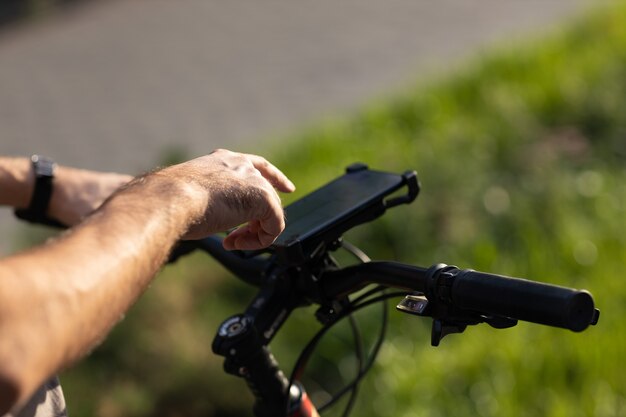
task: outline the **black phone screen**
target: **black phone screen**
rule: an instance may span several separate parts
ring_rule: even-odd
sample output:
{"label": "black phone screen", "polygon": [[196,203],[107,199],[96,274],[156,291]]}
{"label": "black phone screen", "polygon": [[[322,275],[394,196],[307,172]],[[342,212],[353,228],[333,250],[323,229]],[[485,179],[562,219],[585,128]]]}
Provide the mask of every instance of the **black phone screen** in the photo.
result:
{"label": "black phone screen", "polygon": [[295,240],[302,242],[311,236],[321,233],[330,228],[336,223],[345,219],[402,186],[403,178],[399,175],[366,169],[354,172],[350,172],[334,180],[291,204],[285,208],[286,222],[286,229],[272,245],[276,247],[284,246]]}

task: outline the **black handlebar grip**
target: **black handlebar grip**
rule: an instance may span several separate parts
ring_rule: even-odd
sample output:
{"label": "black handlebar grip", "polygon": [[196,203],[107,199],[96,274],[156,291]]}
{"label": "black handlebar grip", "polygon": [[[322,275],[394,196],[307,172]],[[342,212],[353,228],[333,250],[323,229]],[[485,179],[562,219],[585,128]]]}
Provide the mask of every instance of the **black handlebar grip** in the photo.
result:
{"label": "black handlebar grip", "polygon": [[595,313],[594,302],[590,293],[584,290],[578,290],[516,278],[468,270],[457,270],[450,291],[450,297],[454,305],[460,308],[542,324],[564,328],[579,332],[584,330],[594,321]]}

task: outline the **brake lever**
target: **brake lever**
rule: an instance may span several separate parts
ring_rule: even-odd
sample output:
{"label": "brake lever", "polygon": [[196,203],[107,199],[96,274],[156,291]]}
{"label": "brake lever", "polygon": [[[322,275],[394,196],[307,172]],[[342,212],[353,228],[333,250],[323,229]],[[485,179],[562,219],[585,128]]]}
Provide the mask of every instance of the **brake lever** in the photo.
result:
{"label": "brake lever", "polygon": [[444,305],[445,314],[442,314],[442,308],[431,302],[423,295],[416,295],[408,294],[395,308],[404,313],[426,317],[432,317],[433,321],[431,331],[431,346],[439,346],[441,339],[450,334],[456,334],[464,332],[468,324],[476,324],[480,321],[472,320],[465,320],[457,318],[453,319],[449,315],[447,310]]}
{"label": "brake lever", "polygon": [[459,334],[464,332],[468,325],[475,325],[484,322],[497,329],[503,329],[512,327],[517,324],[517,320],[506,317],[481,315],[474,312],[458,309],[429,300],[423,295],[408,294],[396,307],[397,310],[406,313],[426,317],[433,317],[433,322],[431,332],[431,345],[436,347],[444,337],[450,334]]}

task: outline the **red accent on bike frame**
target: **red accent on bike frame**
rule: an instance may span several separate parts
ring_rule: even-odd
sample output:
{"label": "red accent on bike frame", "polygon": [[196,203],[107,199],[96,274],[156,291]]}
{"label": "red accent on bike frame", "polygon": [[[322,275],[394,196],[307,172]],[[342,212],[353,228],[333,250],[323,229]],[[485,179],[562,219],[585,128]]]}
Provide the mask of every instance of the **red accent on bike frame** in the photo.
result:
{"label": "red accent on bike frame", "polygon": [[303,392],[300,402],[300,407],[295,411],[288,417],[320,417],[316,409],[306,392]]}

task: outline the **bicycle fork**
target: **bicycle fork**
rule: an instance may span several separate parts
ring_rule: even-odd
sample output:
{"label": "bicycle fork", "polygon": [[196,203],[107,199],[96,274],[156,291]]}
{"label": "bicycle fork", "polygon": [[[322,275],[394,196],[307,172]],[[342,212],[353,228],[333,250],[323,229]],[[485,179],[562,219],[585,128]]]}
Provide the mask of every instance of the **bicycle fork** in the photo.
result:
{"label": "bicycle fork", "polygon": [[254,326],[244,315],[236,315],[223,322],[213,342],[213,352],[225,358],[224,369],[227,373],[244,378],[255,398],[254,413],[255,417],[275,417],[279,416],[296,417],[319,417],[318,413],[304,389],[301,385],[297,383],[289,387],[289,382],[279,367],[268,347],[263,345]]}

